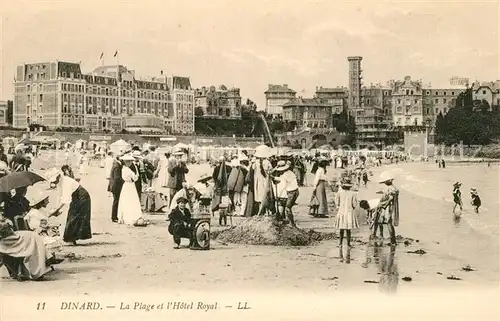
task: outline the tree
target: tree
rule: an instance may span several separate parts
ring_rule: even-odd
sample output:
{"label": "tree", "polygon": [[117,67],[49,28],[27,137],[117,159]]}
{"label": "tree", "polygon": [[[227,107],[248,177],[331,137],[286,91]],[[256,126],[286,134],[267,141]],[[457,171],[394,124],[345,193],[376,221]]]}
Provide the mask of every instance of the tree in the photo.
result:
{"label": "tree", "polygon": [[195,115],[196,117],[200,117],[204,116],[204,112],[202,107],[200,106],[199,106],[195,108]]}
{"label": "tree", "polygon": [[446,126],[446,121],[442,113],[441,111],[437,116],[435,126],[436,142],[438,143],[440,143],[444,142],[445,138],[444,140],[447,131]]}

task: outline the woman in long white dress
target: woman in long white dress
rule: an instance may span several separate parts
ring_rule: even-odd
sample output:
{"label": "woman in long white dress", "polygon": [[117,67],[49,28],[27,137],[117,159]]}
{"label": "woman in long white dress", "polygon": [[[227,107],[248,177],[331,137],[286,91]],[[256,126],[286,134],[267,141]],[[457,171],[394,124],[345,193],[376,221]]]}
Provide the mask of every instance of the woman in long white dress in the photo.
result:
{"label": "woman in long white dress", "polygon": [[118,209],[118,217],[119,223],[134,226],[144,226],[146,222],[142,219],[142,210],[135,183],[139,177],[128,167],[133,163],[134,159],[129,153],[121,158],[124,164],[122,168],[122,178],[124,182],[120,195]]}

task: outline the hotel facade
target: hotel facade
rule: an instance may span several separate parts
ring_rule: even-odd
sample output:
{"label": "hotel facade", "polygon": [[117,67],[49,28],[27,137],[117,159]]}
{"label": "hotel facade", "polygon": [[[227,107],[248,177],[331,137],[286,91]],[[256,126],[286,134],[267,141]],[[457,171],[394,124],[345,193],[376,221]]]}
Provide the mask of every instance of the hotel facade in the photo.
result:
{"label": "hotel facade", "polygon": [[82,73],[79,63],[55,61],[49,62],[25,64],[18,66],[14,86],[13,126],[17,128],[25,128],[33,124],[46,126],[50,131],[59,128],[79,128],[86,131],[120,131],[124,129],[131,131],[142,131],[190,134],[194,132],[194,94],[188,77],[166,76],[137,79],[134,71],[120,65],[98,67],[91,73]]}

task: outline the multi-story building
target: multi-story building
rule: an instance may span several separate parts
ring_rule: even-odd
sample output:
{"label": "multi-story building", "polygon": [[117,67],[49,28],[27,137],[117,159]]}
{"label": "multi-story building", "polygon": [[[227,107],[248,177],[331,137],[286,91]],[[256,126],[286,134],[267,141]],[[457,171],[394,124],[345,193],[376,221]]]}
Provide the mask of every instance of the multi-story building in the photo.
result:
{"label": "multi-story building", "polygon": [[395,139],[395,133],[392,128],[391,93],[391,89],[380,85],[372,86],[362,88],[362,98],[361,107],[355,110],[356,133],[357,141],[360,147],[375,146],[379,147],[393,143]]}
{"label": "multi-story building", "polygon": [[318,99],[333,106],[332,113],[338,114],[345,110],[349,93],[347,88],[343,87],[330,88],[326,88],[321,86],[317,86],[314,98]]}
{"label": "multi-story building", "polygon": [[391,81],[392,95],[393,121],[395,126],[424,126],[423,101],[423,96],[425,91],[422,87],[422,81],[413,81],[410,76],[406,76],[403,81]]}
{"label": "multi-story building", "polygon": [[362,86],[362,72],[361,65],[362,57],[358,56],[351,56],[347,58],[349,63],[349,86],[348,88],[349,92],[348,109],[356,109],[361,107],[362,100],[362,92],[361,94]]}
{"label": "multi-story building", "polygon": [[290,88],[286,85],[288,84],[278,85],[269,84],[267,90],[265,91],[266,103],[265,111],[269,116],[276,117],[282,115],[283,111],[283,105],[292,99],[296,98],[296,92]]}
{"label": "multi-story building", "polygon": [[228,88],[222,85],[217,88],[214,86],[206,87],[202,87],[194,91],[195,108],[200,108],[202,112],[202,117],[227,118],[241,118],[241,105],[242,99],[239,88]]}
{"label": "multi-story building", "polygon": [[194,91],[192,88],[190,80],[188,77],[171,76],[167,78],[167,83],[172,93],[172,97],[173,129],[174,133],[187,134],[192,134],[195,130],[194,124],[195,120],[194,105]]}
{"label": "multi-story building", "polygon": [[429,127],[433,127],[436,121],[436,117],[440,114],[445,115],[449,110],[455,106],[456,99],[459,94],[465,92],[466,88],[441,88],[435,89],[430,86],[426,86],[423,91],[423,105],[424,125]]}
{"label": "multi-story building", "polygon": [[7,115],[8,117],[8,102],[6,101],[0,101],[0,126],[5,126],[9,125]]}
{"label": "multi-story building", "polygon": [[490,106],[500,106],[500,80],[496,80],[495,82],[474,82],[471,87],[472,87],[472,91],[473,99],[474,100],[482,101],[483,100],[487,101]]}
{"label": "multi-story building", "polygon": [[303,129],[307,128],[316,129],[327,129],[331,127],[332,110],[333,106],[331,104],[323,102],[319,99],[315,98],[303,98],[299,97],[291,100],[283,105],[283,120],[296,123],[297,129]]}
{"label": "multi-story building", "polygon": [[117,131],[127,127],[134,128],[141,124],[155,125],[154,130],[161,131],[167,129],[184,133],[192,133],[194,129],[193,92],[190,87],[189,77],[165,77],[142,79],[137,79],[134,72],[121,65],[98,67],[90,74],[83,74],[79,64],[57,61],[41,63],[18,65],[14,89],[13,126],[22,128],[34,124],[44,125],[50,129],[61,127],[71,127],[94,131],[110,130]]}

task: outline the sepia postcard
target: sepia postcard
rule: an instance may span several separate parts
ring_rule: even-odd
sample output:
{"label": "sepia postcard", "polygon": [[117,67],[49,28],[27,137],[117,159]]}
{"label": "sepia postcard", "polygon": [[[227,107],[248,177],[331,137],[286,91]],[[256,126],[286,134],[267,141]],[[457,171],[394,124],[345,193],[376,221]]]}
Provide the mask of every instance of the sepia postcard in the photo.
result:
{"label": "sepia postcard", "polygon": [[496,1],[329,1],[325,0],[97,1],[4,0],[0,12],[0,320],[312,320],[499,320],[500,236],[500,3]]}

